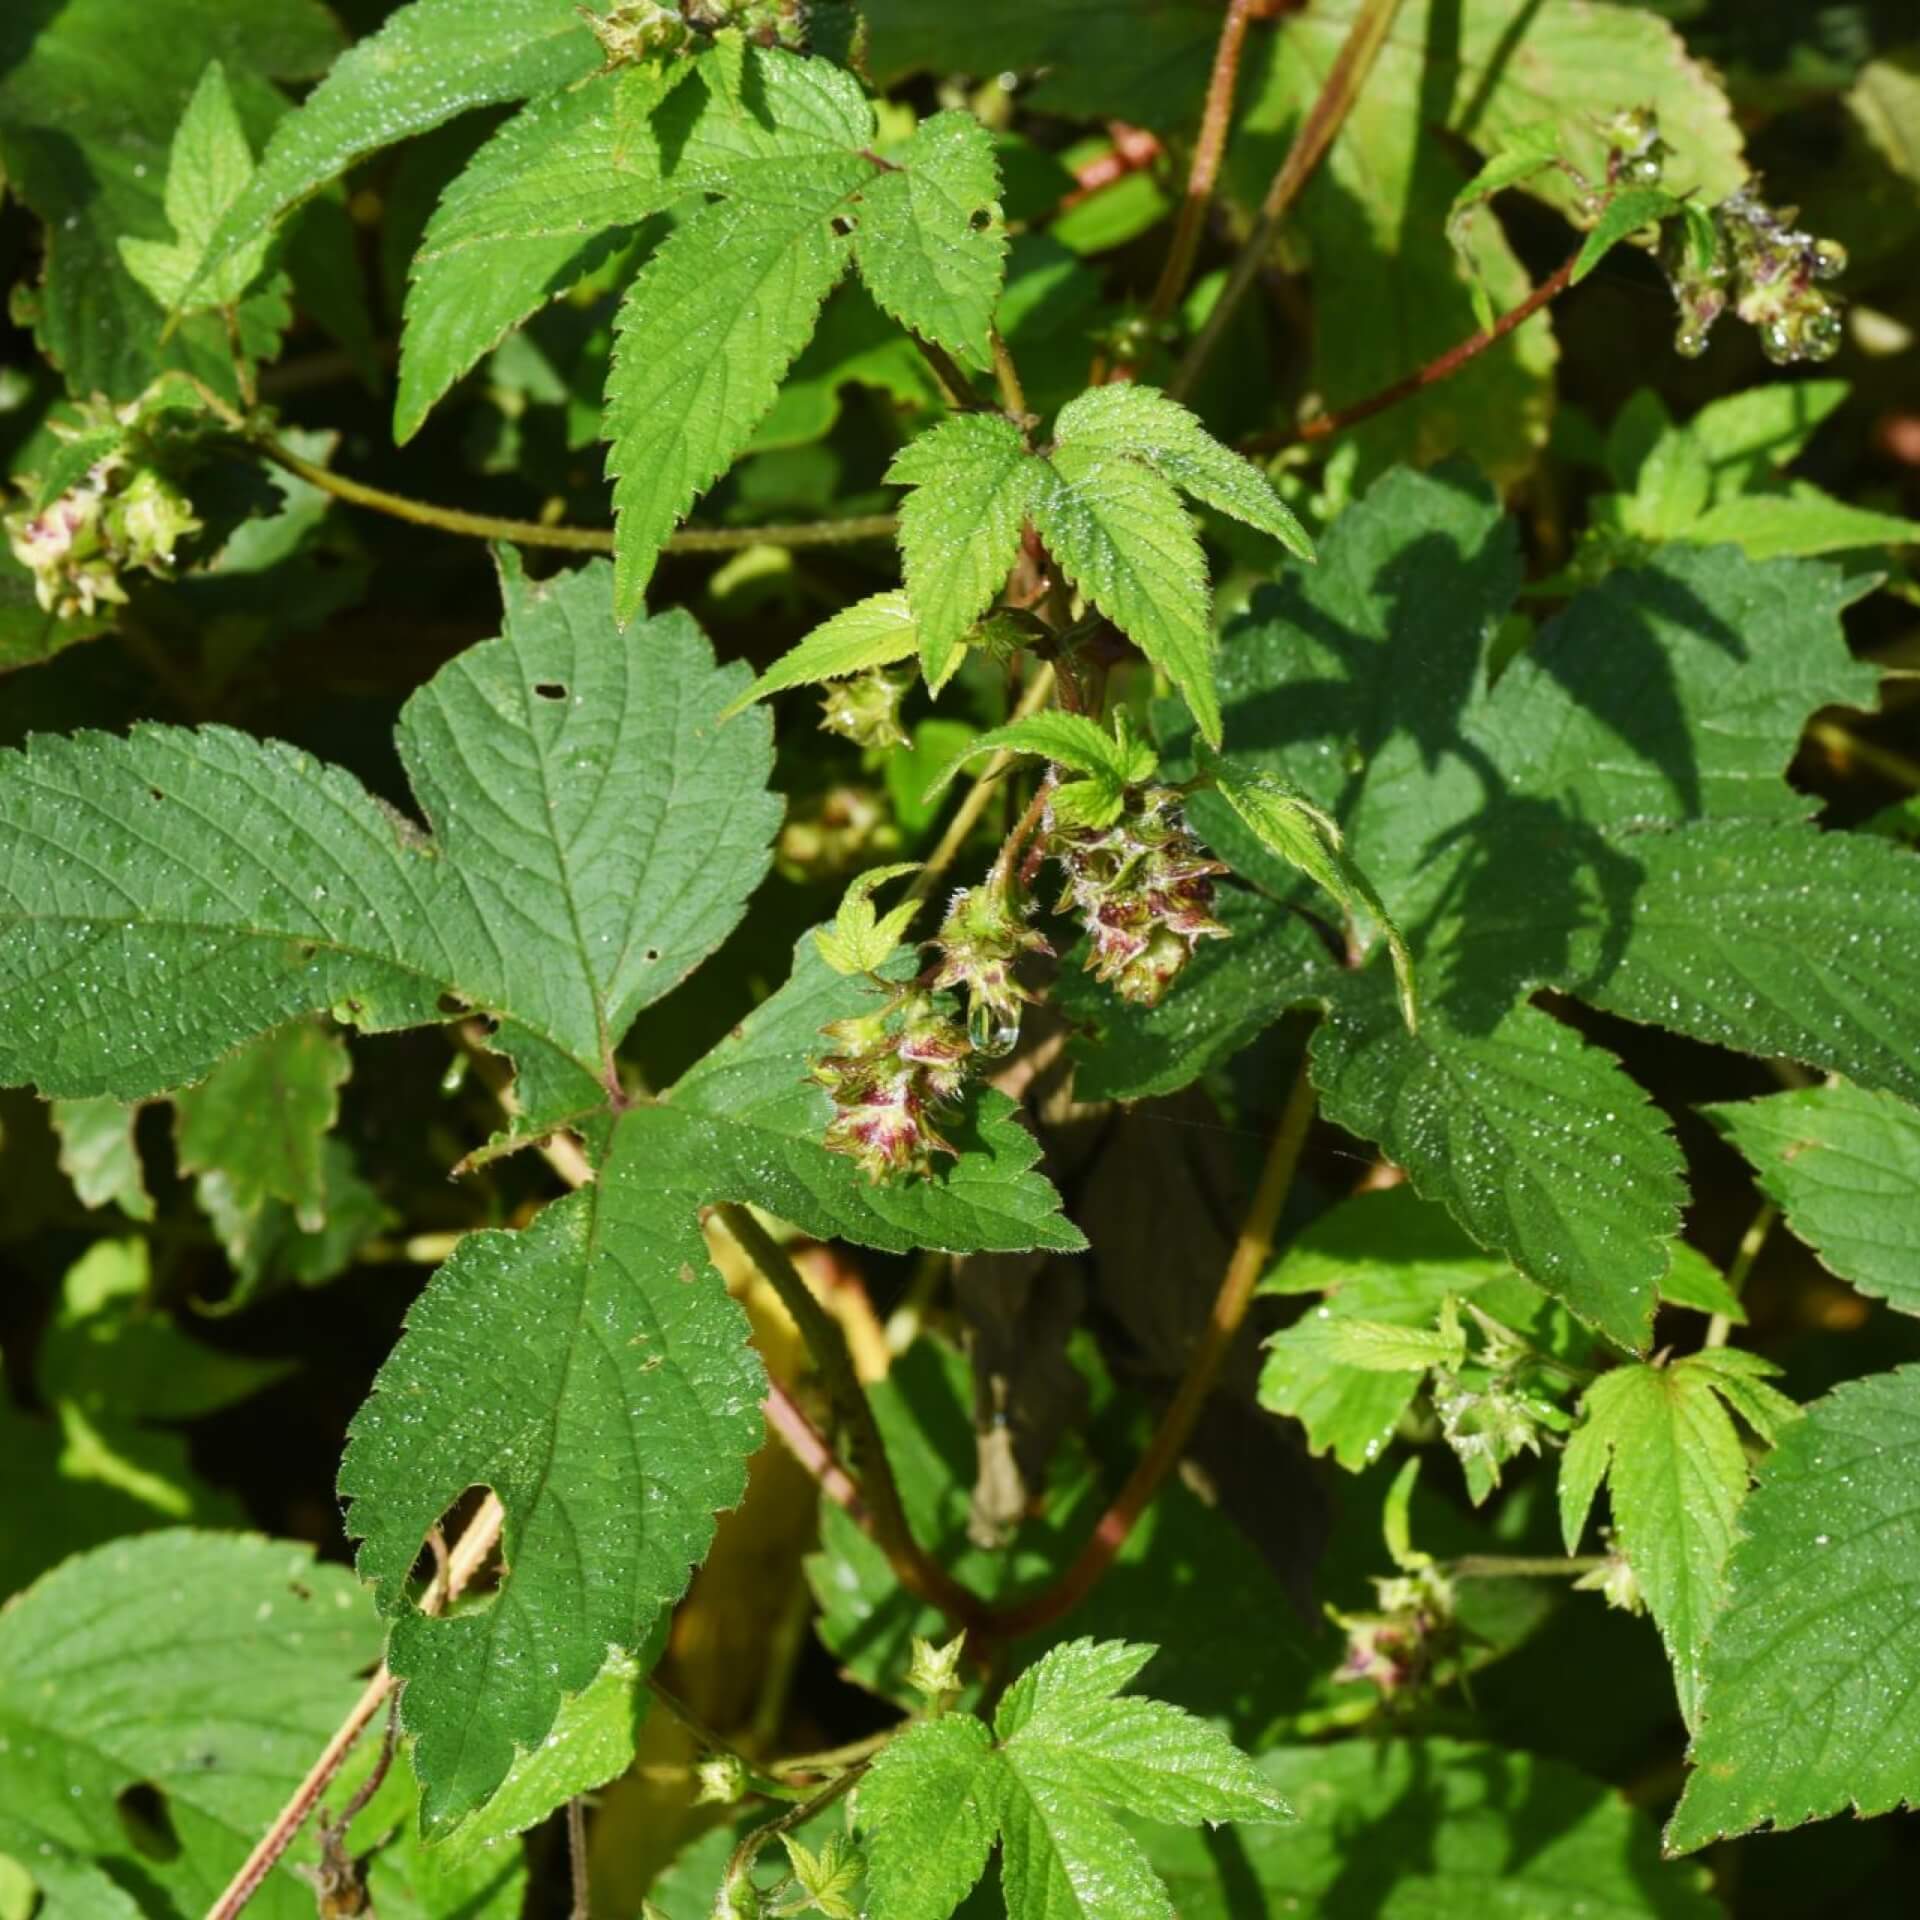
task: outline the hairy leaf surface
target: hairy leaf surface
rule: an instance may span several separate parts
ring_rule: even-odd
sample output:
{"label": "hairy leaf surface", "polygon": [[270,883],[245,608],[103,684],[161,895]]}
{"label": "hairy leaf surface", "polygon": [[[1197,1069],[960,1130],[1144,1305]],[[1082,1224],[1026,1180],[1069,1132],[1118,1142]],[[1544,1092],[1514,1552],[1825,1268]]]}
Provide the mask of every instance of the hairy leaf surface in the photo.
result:
{"label": "hairy leaf surface", "polygon": [[1470,1742],[1430,1737],[1416,1740],[1357,1740],[1279,1749],[1260,1758],[1260,1770],[1296,1811],[1295,1823],[1245,1828],[1231,1853],[1204,1836],[1142,1826],[1138,1829],[1184,1920],[1236,1920],[1245,1911],[1281,1911],[1305,1920],[1341,1920],[1360,1912],[1381,1920],[1485,1920],[1489,1914],[1547,1916],[1577,1905],[1594,1920],[1712,1920],[1721,1911],[1699,1870],[1661,1862],[1653,1825],[1610,1788],[1559,1761]]}
{"label": "hairy leaf surface", "polygon": [[1904,1312],[1920,1313],[1920,1112],[1904,1100],[1842,1083],[1705,1108],[1708,1116],[1753,1164],[1765,1192],[1783,1211],[1788,1225],[1836,1275]]}
{"label": "hairy leaf surface", "polygon": [[200,1077],[236,1043],[316,1008],[373,1031],[434,1021],[468,1009],[496,1016],[520,1070],[521,1126],[530,1129],[603,1102],[614,1046],[637,1010],[670,989],[727,934],[765,868],[776,806],[761,790],[770,752],[763,718],[716,731],[716,716],[744,672],[715,670],[706,641],[682,614],[621,640],[612,629],[610,571],[601,563],[535,588],[507,561],[505,635],[459,656],[407,703],[398,744],[438,840],[379,805],[352,778],[289,749],[218,729],[138,728],[129,739],[44,739],[0,768],[0,833],[10,859],[0,907],[0,1075],[37,1081],[48,1094],[139,1097]]}
{"label": "hairy leaf surface", "polygon": [[1920,1369],[1908,1367],[1846,1384],[1809,1406],[1764,1462],[1742,1514],[1742,1535],[1727,1572],[1727,1600],[1707,1649],[1699,1722],[1690,1752],[1693,1768],[1665,1839],[1679,1853],[1768,1823],[1782,1829],[1850,1808],[1866,1816],[1920,1800],[1920,1672],[1916,1664],[1915,1618],[1920,1609],[1912,1493],[1920,1460]]}
{"label": "hairy leaf surface", "polygon": [[1081,1639],[1058,1646],[1020,1676],[1003,1698],[991,1725],[959,1715],[914,1726],[886,1746],[861,1786],[860,1820],[869,1837],[869,1889],[877,1905],[900,1920],[946,1920],[982,1872],[995,1829],[1002,1840],[1001,1875],[1010,1920],[1073,1920],[1120,1912],[1146,1920],[1171,1919],[1174,1910],[1140,1850],[1106,1809],[1116,1803],[1148,1817],[1184,1824],[1286,1818],[1285,1804],[1219,1731],[1164,1702],[1119,1694],[1152,1656],[1153,1648]]}

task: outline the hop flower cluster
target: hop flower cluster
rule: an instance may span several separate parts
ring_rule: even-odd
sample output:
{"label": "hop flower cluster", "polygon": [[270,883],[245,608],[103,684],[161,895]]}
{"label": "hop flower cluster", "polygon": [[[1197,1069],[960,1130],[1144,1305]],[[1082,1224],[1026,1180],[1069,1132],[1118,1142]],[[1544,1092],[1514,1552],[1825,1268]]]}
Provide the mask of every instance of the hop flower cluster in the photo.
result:
{"label": "hop flower cluster", "polygon": [[987,1057],[1001,1057],[1010,1052],[1018,1039],[1022,1006],[1035,997],[1018,983],[1014,971],[1020,953],[1031,952],[1051,956],[1054,950],[1012,905],[1004,890],[988,885],[955,893],[935,944],[939,955],[932,983],[935,989],[964,988],[968,995],[968,1037],[973,1050]]}
{"label": "hop flower cluster", "polygon": [[1378,1612],[1333,1616],[1347,1634],[1347,1655],[1334,1677],[1339,1681],[1372,1683],[1387,1702],[1422,1696],[1451,1674],[1458,1641],[1453,1583],[1430,1564],[1375,1580]]}
{"label": "hop flower cluster", "polygon": [[929,992],[909,989],[873,1011],[832,1022],[821,1030],[830,1048],[814,1065],[813,1077],[831,1092],[836,1111],[823,1140],[830,1150],[850,1156],[875,1184],[930,1169],[935,1152],[957,1157],[958,1151],[937,1129],[962,1090],[970,1047],[966,1035]]}
{"label": "hop flower cluster", "polygon": [[1228,930],[1214,915],[1214,878],[1229,870],[1210,856],[1185,825],[1181,796],[1174,788],[1148,787],[1131,792],[1122,815],[1108,827],[1053,827],[1045,849],[1063,867],[1067,882],[1058,910],[1078,914],[1090,941],[1089,970],[1125,999],[1146,1006],[1156,1005],[1191,958],[1199,939],[1228,937]]}
{"label": "hop flower cluster", "polygon": [[125,453],[117,451],[92,464],[83,478],[38,509],[9,514],[4,523],[13,556],[33,574],[36,597],[43,610],[62,618],[93,614],[103,605],[124,604],[127,597],[119,576],[129,569],[142,569],[163,577],[171,574],[178,542],[202,527],[185,495],[154,467],[133,465]]}
{"label": "hop flower cluster", "polygon": [[1678,225],[1663,242],[1661,260],[1682,316],[1674,347],[1686,358],[1704,353],[1713,324],[1729,309],[1758,332],[1763,353],[1775,364],[1829,360],[1840,346],[1842,303],[1821,286],[1846,270],[1845,248],[1794,227],[1797,208],[1773,209],[1758,197],[1757,180],[1722,202],[1710,214],[1715,243],[1712,259],[1702,265]]}

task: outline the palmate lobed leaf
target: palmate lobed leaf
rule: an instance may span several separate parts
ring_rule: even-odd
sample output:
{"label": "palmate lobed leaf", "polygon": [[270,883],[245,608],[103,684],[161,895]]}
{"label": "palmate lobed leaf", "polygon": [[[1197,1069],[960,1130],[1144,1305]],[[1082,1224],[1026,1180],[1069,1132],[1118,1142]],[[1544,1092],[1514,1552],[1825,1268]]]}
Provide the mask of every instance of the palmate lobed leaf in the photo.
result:
{"label": "palmate lobed leaf", "polygon": [[[1920,1023],[1914,1019],[1920,904],[1906,856],[1888,845],[1810,827],[1811,802],[1781,779],[1807,716],[1825,704],[1869,699],[1872,676],[1848,656],[1837,617],[1857,588],[1832,568],[1679,547],[1580,596],[1488,687],[1486,639],[1518,585],[1511,535],[1478,483],[1455,471],[1386,479],[1337,523],[1317,568],[1258,600],[1221,652],[1224,711],[1236,766],[1273,773],[1343,825],[1347,847],[1412,945],[1424,999],[1420,1035],[1400,1033],[1373,967],[1344,977],[1281,969],[1269,991],[1330,1008],[1313,1052],[1329,1116],[1375,1140],[1475,1235],[1625,1346],[1641,1343],[1678,1221],[1679,1161],[1661,1118],[1613,1061],[1522,1000],[1549,985],[1609,1010],[1727,1045],[1794,1057],[1905,1094],[1920,1085]],[[1209,958],[1222,987],[1185,1008],[1114,1023],[1160,1089],[1155,1056],[1199,1063],[1252,1023],[1231,948]],[[1282,899],[1298,899],[1296,878],[1215,795],[1195,796],[1195,828],[1237,869]],[[1151,1039],[1179,1019],[1180,1045]]]}
{"label": "palmate lobed leaf", "polygon": [[[660,111],[660,198],[703,192],[721,197],[691,214],[637,274],[621,307],[607,392],[608,471],[616,486],[616,609],[627,619],[641,603],[662,542],[695,497],[732,462],[773,406],[781,379],[812,333],[822,303],[854,256],[874,296],[905,325],[982,353],[1003,270],[1004,237],[998,215],[996,162],[985,132],[966,115],[937,115],[885,162],[872,152],[875,117],[853,78],[828,62],[750,46],[743,51],[739,102],[731,98],[712,54],[703,59],[699,80],[675,88]],[[620,130],[615,133],[629,164],[654,136],[644,125]]]}
{"label": "palmate lobed leaf", "polygon": [[[807,940],[797,949],[793,978],[658,1102],[627,1109],[613,1125],[592,1186],[550,1207],[524,1232],[470,1234],[409,1315],[406,1331],[355,1422],[339,1482],[363,1545],[358,1563],[394,1624],[389,1663],[409,1681],[402,1718],[416,1734],[429,1831],[481,1804],[523,1753],[545,1739],[563,1695],[590,1684],[611,1647],[640,1648],[710,1543],[714,1514],[744,1492],[746,1459],[761,1439],[764,1375],[746,1343],[745,1316],[706,1271],[699,1209],[725,1199],[761,1206],[820,1238],[842,1237],[885,1249],[1081,1247],[1050,1186],[1031,1171],[1040,1150],[1003,1095],[984,1093],[953,1133],[962,1155],[942,1178],[898,1187],[868,1186],[851,1162],[820,1145],[831,1101],[806,1075],[820,1025],[869,1005],[866,984],[832,974]],[[489,1485],[506,1505],[505,1557],[512,1572],[491,1611],[435,1621],[415,1611],[404,1584],[426,1529],[471,1485]]]}
{"label": "palmate lobed leaf", "polygon": [[[470,1234],[422,1296],[354,1429],[341,1477],[405,1690],[430,1828],[472,1811],[546,1734],[565,1694],[589,1685],[613,1647],[637,1652],[711,1540],[714,1510],[737,1501],[761,1427],[762,1376],[740,1312],[706,1271],[699,1209],[722,1198],[764,1205],[813,1232],[891,1248],[1080,1247],[1006,1098],[983,1093],[953,1129],[962,1154],[938,1180],[874,1189],[820,1143],[832,1103],[806,1071],[821,1025],[862,1008],[868,988],[836,978],[805,943],[790,982],[660,1101],[634,1105],[618,1090],[613,1052],[632,1018],[720,944],[766,866],[777,806],[764,789],[771,752],[765,715],[717,723],[747,671],[715,668],[706,641],[683,615],[619,636],[604,562],[534,587],[505,559],[506,632],[456,658],[406,706],[400,754],[437,835],[432,840],[336,770],[220,730],[44,742],[0,765],[0,832],[6,840],[0,1055],[9,1071],[70,1093],[103,1085],[134,1098],[205,1070],[238,1041],[312,1007],[333,1005],[371,1030],[488,1013],[515,1059],[521,1133],[572,1123],[596,1150],[596,1179],[517,1234]],[[415,1610],[406,1582],[424,1536],[476,1484],[502,1496],[509,1576],[487,1610],[432,1621]],[[307,1191],[286,1167],[275,1190]]]}
{"label": "palmate lobed leaf", "polygon": [[[208,1910],[346,1712],[379,1650],[379,1627],[362,1589],[303,1544],[180,1529],[110,1544],[67,1562],[15,1601],[0,1620],[0,1846],[37,1880],[47,1914],[192,1916]],[[503,1844],[484,1860],[438,1862],[401,1823],[414,1787],[403,1749],[386,1790],[351,1827],[349,1853],[374,1851],[370,1888],[379,1912],[401,1920],[512,1920],[526,1892],[519,1846]],[[310,1830],[268,1874],[249,1904],[271,1920],[300,1920],[314,1912],[314,1892],[303,1878],[319,1854]],[[349,1792],[376,1757],[368,1741],[340,1778]],[[159,1831],[148,1829],[146,1808],[157,1808]]]}
{"label": "palmate lobed leaf", "polygon": [[[137,1863],[176,1912],[203,1911],[349,1705],[380,1640],[372,1614],[345,1570],[315,1564],[310,1548],[248,1536],[177,1531],[112,1543],[66,1563],[18,1599],[0,1619],[0,1843],[36,1874],[53,1910],[84,1911],[106,1882],[101,1863]],[[141,1781],[161,1792],[180,1846],[172,1861],[142,1859],[116,1812],[117,1796]],[[265,1912],[290,1920],[311,1909],[311,1894],[283,1867],[262,1890]]]}
{"label": "palmate lobed leaf", "polygon": [[1725,1373],[1706,1355],[1684,1357],[1664,1367],[1630,1364],[1602,1374],[1584,1395],[1584,1416],[1562,1455],[1559,1490],[1563,1533],[1569,1554],[1575,1552],[1601,1480],[1609,1486],[1618,1547],[1632,1568],[1671,1658],[1682,1716],[1691,1727],[1698,1717],[1702,1659],[1724,1595],[1724,1574],[1749,1476],[1747,1455],[1724,1402],[1727,1380],[1777,1371],[1755,1354],[1738,1354],[1743,1367]]}
{"label": "palmate lobed leaf", "polygon": [[1056,1647],[1018,1677],[1000,1703],[991,1728],[969,1715],[951,1715],[909,1728],[885,1747],[861,1786],[858,1817],[868,1837],[868,1889],[878,1909],[900,1920],[946,1920],[982,1873],[996,1832],[1001,1842],[1001,1879],[1010,1920],[1069,1920],[1124,1913],[1132,1920],[1171,1920],[1173,1907],[1142,1851],[1107,1809],[1116,1803],[1149,1818],[1184,1824],[1287,1818],[1286,1805],[1220,1731],[1167,1703],[1120,1694],[1156,1651],[1152,1647],[1080,1639]]}
{"label": "palmate lobed leaf", "polygon": [[384,809],[344,773],[222,729],[138,728],[128,740],[44,738],[0,768],[0,838],[15,850],[0,911],[0,1073],[54,1093],[140,1097],[202,1076],[235,1043],[304,1011],[328,1008],[370,1031],[437,1021],[467,1009],[497,1017],[519,1069],[522,1129],[604,1104],[613,1047],[636,1012],[672,987],[730,931],[765,868],[778,806],[760,789],[771,754],[764,717],[717,731],[716,713],[745,671],[715,669],[707,642],[682,614],[620,640],[612,632],[610,571],[602,562],[535,587],[505,558],[506,632],[456,659],[407,703],[398,744],[438,840]]}

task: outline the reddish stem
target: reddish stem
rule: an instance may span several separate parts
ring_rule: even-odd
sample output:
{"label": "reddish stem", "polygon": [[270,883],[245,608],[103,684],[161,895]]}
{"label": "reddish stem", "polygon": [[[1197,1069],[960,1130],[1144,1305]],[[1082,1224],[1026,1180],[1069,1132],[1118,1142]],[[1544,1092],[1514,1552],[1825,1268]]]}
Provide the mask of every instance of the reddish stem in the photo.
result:
{"label": "reddish stem", "polygon": [[1521,303],[1495,321],[1494,325],[1469,337],[1410,374],[1353,406],[1316,416],[1294,428],[1273,430],[1240,443],[1247,450],[1270,450],[1292,444],[1327,438],[1370,418],[1430,386],[1446,380],[1530,319],[1568,287],[1578,255],[1577,250]]}

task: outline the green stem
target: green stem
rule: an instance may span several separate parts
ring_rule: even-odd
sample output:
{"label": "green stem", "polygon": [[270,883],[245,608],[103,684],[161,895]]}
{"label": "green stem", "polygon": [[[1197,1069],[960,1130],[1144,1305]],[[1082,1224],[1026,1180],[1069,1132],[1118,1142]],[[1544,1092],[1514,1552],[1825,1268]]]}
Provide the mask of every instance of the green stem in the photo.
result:
{"label": "green stem", "polygon": [[1201,330],[1173,374],[1166,390],[1177,399],[1191,392],[1268,257],[1279,229],[1357,100],[1397,14],[1401,0],[1364,0],[1316,99],[1270,185],[1253,228]]}
{"label": "green stem", "polygon": [[1455,1579],[1545,1578],[1578,1577],[1605,1567],[1609,1558],[1604,1555],[1572,1556],[1537,1556],[1465,1555],[1443,1564],[1443,1571]]}
{"label": "green stem", "polygon": [[[407,522],[473,538],[570,551],[610,553],[615,549],[613,530],[554,525],[476,513],[427,502],[371,486],[308,461],[271,438],[253,438],[250,443],[263,458],[341,500]],[[742,528],[686,528],[666,538],[662,550],[675,553],[726,552],[758,545],[800,547],[892,539],[898,527],[894,515],[876,515],[813,523]]]}
{"label": "green stem", "polygon": [[[1737,1298],[1741,1297],[1756,1261],[1779,1217],[1779,1209],[1770,1201],[1765,1201],[1759,1208],[1743,1236],[1726,1276],[1729,1291]],[[1725,1347],[1731,1335],[1732,1322],[1728,1314],[1716,1313],[1710,1319],[1703,1344],[1707,1348]]]}

